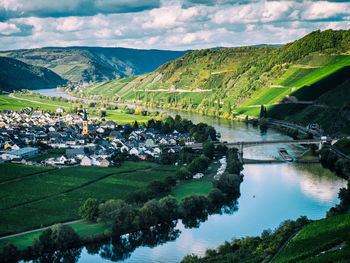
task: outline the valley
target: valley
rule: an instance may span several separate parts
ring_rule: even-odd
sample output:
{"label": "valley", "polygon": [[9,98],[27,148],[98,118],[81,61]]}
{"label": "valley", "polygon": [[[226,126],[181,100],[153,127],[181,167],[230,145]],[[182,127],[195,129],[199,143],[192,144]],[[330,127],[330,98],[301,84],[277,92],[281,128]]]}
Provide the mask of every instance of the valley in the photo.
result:
{"label": "valley", "polygon": [[[90,47],[45,48],[1,51],[0,60],[13,63],[7,67],[12,74],[0,72],[0,137],[2,160],[0,164],[0,252],[10,258],[46,260],[62,260],[69,256],[73,262],[117,261],[146,263],[155,260],[161,262],[327,262],[348,259],[349,235],[349,166],[350,100],[350,30],[318,30],[288,44],[206,49],[187,51],[148,50]],[[76,242],[63,248],[55,235],[47,234],[68,227]],[[16,151],[29,146],[40,152],[34,156],[19,158]],[[241,152],[237,143],[242,142],[258,142]],[[16,66],[23,75],[23,81],[17,77]],[[284,161],[280,154],[282,150],[287,154]],[[288,142],[292,140],[301,140],[299,144]],[[318,146],[308,146],[309,142]]]}

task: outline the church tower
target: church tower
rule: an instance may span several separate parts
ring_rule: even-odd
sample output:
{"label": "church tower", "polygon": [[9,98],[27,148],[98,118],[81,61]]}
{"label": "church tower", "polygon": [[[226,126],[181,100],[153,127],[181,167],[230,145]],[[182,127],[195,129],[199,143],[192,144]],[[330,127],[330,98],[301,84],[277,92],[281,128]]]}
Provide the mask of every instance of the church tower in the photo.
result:
{"label": "church tower", "polygon": [[86,110],[84,109],[83,125],[82,135],[88,134],[88,122]]}

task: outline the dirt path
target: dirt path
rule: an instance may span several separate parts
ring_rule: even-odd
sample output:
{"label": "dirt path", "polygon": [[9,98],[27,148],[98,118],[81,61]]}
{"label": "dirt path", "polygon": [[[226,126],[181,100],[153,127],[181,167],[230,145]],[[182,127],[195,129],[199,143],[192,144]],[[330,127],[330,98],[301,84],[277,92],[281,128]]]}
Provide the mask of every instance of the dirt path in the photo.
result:
{"label": "dirt path", "polygon": [[[49,228],[52,226],[47,226],[49,227],[44,227],[37,229],[27,231],[15,234],[5,236],[1,237],[0,236],[0,240],[3,240],[9,238],[23,235],[36,232],[44,230]],[[80,220],[76,220],[63,223],[61,224],[66,225],[76,223],[78,223],[84,221],[83,219],[78,219]]]}
{"label": "dirt path", "polygon": [[14,94],[12,93],[8,95],[10,96],[9,97],[20,100],[27,101],[29,102],[42,104],[50,106],[65,108],[69,108],[67,106],[57,105],[58,104],[53,104],[42,102],[37,101],[28,99],[21,98],[14,96]]}
{"label": "dirt path", "polygon": [[286,242],[281,246],[277,252],[268,263],[272,263],[279,255],[283,250],[289,243],[289,242],[297,236],[301,231],[300,229],[299,231],[298,231],[294,234],[290,236]]}

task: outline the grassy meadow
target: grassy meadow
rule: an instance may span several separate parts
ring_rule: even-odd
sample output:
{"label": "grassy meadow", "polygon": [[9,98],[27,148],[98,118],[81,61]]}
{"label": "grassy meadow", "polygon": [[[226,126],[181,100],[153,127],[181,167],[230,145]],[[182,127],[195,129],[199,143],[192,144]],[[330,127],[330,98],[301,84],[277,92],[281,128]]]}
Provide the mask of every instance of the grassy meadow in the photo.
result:
{"label": "grassy meadow", "polygon": [[[317,263],[324,262],[349,262],[344,260],[350,259],[350,251],[349,247],[350,237],[350,215],[342,215],[340,216],[336,216],[316,221],[304,227],[288,244],[274,261],[274,263],[297,262],[313,262]],[[343,244],[345,248],[332,251],[328,251],[334,247]],[[321,253],[327,251],[327,253]]]}
{"label": "grassy meadow", "polygon": [[[153,163],[145,162],[126,162],[119,168],[81,167],[73,167],[49,171],[39,174],[34,174],[12,182],[0,184],[0,198],[1,202],[0,225],[0,235],[5,235],[37,228],[55,223],[78,219],[78,209],[87,198],[94,197],[101,201],[111,199],[124,199],[128,193],[138,190],[146,186],[150,181],[162,179],[170,175],[175,175],[176,170],[171,166],[159,166]],[[8,178],[12,170],[3,170],[2,174]]]}

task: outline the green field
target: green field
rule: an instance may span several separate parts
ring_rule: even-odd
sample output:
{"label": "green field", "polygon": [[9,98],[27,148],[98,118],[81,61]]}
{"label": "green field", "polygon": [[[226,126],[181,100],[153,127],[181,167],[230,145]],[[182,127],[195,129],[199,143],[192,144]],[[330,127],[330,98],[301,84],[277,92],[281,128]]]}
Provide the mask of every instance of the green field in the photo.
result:
{"label": "green field", "polygon": [[172,166],[161,166],[162,171],[157,164],[146,162],[126,162],[119,168],[79,167],[75,167],[56,170],[37,175],[29,176],[17,181],[0,185],[1,190],[0,197],[1,203],[0,224],[0,235],[24,231],[55,223],[78,219],[78,209],[87,198],[94,197],[101,201],[111,199],[124,199],[128,193],[135,191],[144,187],[151,181],[164,178],[170,175],[174,175],[176,171]]}
{"label": "green field", "polygon": [[267,88],[263,89],[260,93],[254,94],[253,98],[246,102],[247,103],[242,104],[242,107],[249,105],[253,105],[270,104],[278,101],[279,100],[283,99],[286,95],[291,93],[291,89],[289,88],[279,88],[281,87],[277,88],[270,87],[272,88]]}
{"label": "green field", "polygon": [[176,185],[173,189],[171,193],[178,201],[180,201],[185,197],[194,194],[200,194],[207,195],[213,189],[212,180],[213,182],[213,177],[216,173],[220,165],[218,164],[212,163],[214,164],[211,164],[208,171],[203,178],[197,180],[183,181]]}
{"label": "green field", "polygon": [[[79,222],[75,223],[69,224],[80,236],[80,237],[84,238],[93,236],[97,235],[101,235],[105,233],[105,231],[110,231],[110,227],[111,227],[109,224],[101,223],[92,224],[87,222]],[[24,249],[32,245],[34,239],[38,239],[40,235],[43,231],[37,231],[35,232],[29,233],[18,236],[12,237],[2,240],[0,240],[0,253],[2,249],[2,248],[5,244],[10,242],[12,243],[20,250]]]}
{"label": "green field", "polygon": [[[47,99],[41,99],[37,97],[33,96],[23,95],[14,94],[15,98],[11,97],[7,95],[0,95],[0,110],[6,109],[7,110],[18,110],[23,109],[27,107],[31,107],[35,108],[37,107],[41,110],[49,110],[53,111],[60,107],[66,108],[66,109],[71,105],[68,103],[56,101],[52,101]],[[32,100],[33,102],[25,100],[17,99],[18,98]],[[51,105],[46,105],[49,104]]]}
{"label": "green field", "polygon": [[[136,121],[139,123],[147,123],[147,121],[151,119],[151,118],[152,117],[139,115],[127,114],[118,109],[119,110],[106,110],[106,115],[105,119],[107,120],[111,120],[117,123],[118,124],[133,123]],[[89,116],[91,118],[96,118],[100,116],[92,113],[92,110],[87,110],[88,113],[90,113]]]}
{"label": "green field", "polygon": [[[316,221],[304,227],[289,243],[286,247],[273,262],[275,263],[296,262],[349,262],[341,260],[348,260],[350,257],[350,215],[343,215],[339,216],[336,216]],[[345,248],[340,250],[330,251],[320,255],[320,253],[336,247],[344,242]]]}
{"label": "green field", "polygon": [[[126,162],[119,168],[75,167],[48,171],[38,175],[34,174],[14,182],[0,185],[1,212],[0,217],[0,234],[5,235],[51,225],[55,223],[79,219],[78,209],[87,198],[94,197],[101,201],[112,199],[124,199],[128,193],[144,188],[150,181],[162,179],[168,176],[174,176],[180,166],[160,165],[147,162]],[[212,178],[220,164],[211,164],[207,174],[202,179],[182,182],[175,187],[171,193],[180,201],[183,197],[193,194],[208,194],[212,189]],[[110,231],[110,224],[90,224],[86,222],[79,222],[70,224],[82,238],[102,234]],[[39,231],[5,239],[0,241],[0,250],[7,242],[11,242],[20,249],[24,249],[32,244],[34,238],[38,238],[42,231]],[[29,174],[35,172],[37,167],[26,166],[14,164],[1,164],[16,169],[21,169]],[[10,174],[12,169],[3,169],[4,174]],[[19,205],[14,208],[5,208],[13,205]],[[94,180],[95,181],[82,187],[81,186]],[[47,195],[56,195],[47,199]],[[29,203],[21,205],[25,200]],[[102,177],[106,178],[97,180]],[[61,193],[68,190],[69,192]]]}
{"label": "green field", "polygon": [[44,167],[30,166],[19,164],[5,163],[1,163],[0,166],[0,172],[1,170],[0,178],[0,182],[4,182],[5,181],[22,177],[35,174],[41,173],[55,169],[51,167]]}
{"label": "green field", "polygon": [[317,63],[313,62],[309,63],[317,58],[315,55],[310,55],[304,59],[304,67],[290,67],[285,74],[276,84],[288,87],[295,87],[300,88],[300,87],[312,84],[318,81],[342,68],[346,66],[350,65],[350,56],[345,55],[329,56],[319,56],[324,59],[324,63],[318,63],[318,67],[313,67]]}

